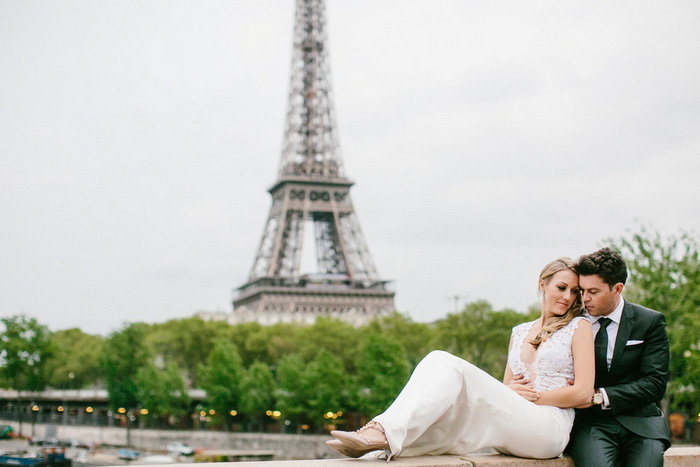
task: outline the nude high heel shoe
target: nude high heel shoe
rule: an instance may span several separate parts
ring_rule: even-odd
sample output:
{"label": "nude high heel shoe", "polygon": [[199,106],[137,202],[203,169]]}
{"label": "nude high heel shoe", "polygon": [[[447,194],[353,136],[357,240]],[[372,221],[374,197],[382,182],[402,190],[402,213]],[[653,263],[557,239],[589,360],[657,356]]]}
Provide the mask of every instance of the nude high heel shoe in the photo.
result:
{"label": "nude high heel shoe", "polygon": [[[345,447],[340,449],[338,445],[331,440],[326,443],[332,448],[349,457],[359,457],[370,452],[381,450],[385,450],[390,451],[390,447],[383,428],[377,421],[371,421],[356,432],[336,431],[331,431],[331,435],[341,442]],[[370,432],[369,430],[374,430],[380,434],[379,436],[375,433]],[[370,438],[382,438],[379,440],[373,440]],[[389,453],[387,461],[392,457]],[[342,449],[346,452],[341,451]]]}
{"label": "nude high heel shoe", "polygon": [[326,441],[326,445],[330,447],[341,454],[347,457],[354,458],[358,458],[362,456],[367,453],[364,451],[359,451],[352,448],[346,445],[341,441],[337,439]]}

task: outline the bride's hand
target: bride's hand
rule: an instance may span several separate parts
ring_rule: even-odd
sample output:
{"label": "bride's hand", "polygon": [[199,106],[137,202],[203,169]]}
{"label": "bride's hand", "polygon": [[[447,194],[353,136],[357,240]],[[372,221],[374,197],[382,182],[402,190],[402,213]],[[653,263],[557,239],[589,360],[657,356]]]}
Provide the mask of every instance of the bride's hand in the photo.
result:
{"label": "bride's hand", "polygon": [[508,386],[508,387],[522,397],[529,401],[534,402],[540,398],[540,394],[531,386],[518,384],[512,384]]}
{"label": "bride's hand", "polygon": [[538,400],[540,396],[538,392],[534,390],[533,386],[529,384],[529,379],[524,378],[523,375],[514,375],[510,382],[507,386],[512,390],[522,397],[529,401],[534,402]]}
{"label": "bride's hand", "polygon": [[508,384],[508,385],[513,384],[518,384],[525,385],[529,383],[530,382],[528,378],[527,378],[522,374],[514,374]]}

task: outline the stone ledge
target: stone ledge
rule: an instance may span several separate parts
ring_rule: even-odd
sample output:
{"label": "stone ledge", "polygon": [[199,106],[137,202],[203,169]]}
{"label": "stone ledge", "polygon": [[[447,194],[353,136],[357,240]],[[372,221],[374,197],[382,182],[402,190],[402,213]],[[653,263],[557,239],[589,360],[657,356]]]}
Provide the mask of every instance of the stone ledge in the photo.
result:
{"label": "stone ledge", "polygon": [[[476,454],[464,456],[430,456],[399,458],[391,461],[388,467],[511,467],[574,467],[574,461],[567,456],[551,459],[527,459],[495,454]],[[383,459],[336,459],[314,460],[217,463],[217,467],[300,467],[304,466],[319,467],[350,467],[349,463],[356,463],[356,467],[365,466],[388,466]],[[700,465],[700,447],[671,447],[664,456],[664,467],[696,467]]]}
{"label": "stone ledge", "polygon": [[[575,467],[573,460],[567,456],[563,456],[558,458],[541,460],[539,459],[525,459],[502,455],[488,454],[476,455],[460,456],[460,459],[466,461],[465,466],[472,467],[480,467],[485,466],[498,467]],[[664,456],[664,467],[695,467],[700,466],[700,447],[692,446],[680,446],[668,448]]]}

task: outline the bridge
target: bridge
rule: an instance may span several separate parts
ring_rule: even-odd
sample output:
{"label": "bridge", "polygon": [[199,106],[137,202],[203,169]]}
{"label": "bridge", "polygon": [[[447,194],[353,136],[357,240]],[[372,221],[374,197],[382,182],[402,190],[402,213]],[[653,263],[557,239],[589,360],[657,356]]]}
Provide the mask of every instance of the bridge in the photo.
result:
{"label": "bridge", "polygon": [[[131,423],[138,425],[139,411],[131,412],[126,408],[119,409],[115,412],[110,409],[107,389],[20,391],[0,389],[0,419],[11,420],[21,420],[25,423],[100,426],[124,426],[128,418]],[[208,414],[201,415],[196,408],[206,399],[206,392],[201,389],[189,389],[188,394],[191,401],[191,416],[180,422],[176,427],[183,428],[197,428],[207,424]]]}

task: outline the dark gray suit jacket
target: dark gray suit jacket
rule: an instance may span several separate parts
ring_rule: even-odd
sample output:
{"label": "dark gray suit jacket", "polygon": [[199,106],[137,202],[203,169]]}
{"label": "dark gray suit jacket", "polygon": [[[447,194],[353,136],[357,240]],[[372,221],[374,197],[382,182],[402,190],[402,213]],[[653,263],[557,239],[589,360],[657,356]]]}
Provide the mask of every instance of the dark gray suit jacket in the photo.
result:
{"label": "dark gray suit jacket", "polygon": [[658,406],[664,395],[669,375],[669,346],[664,315],[653,310],[625,301],[610,368],[607,377],[599,384],[607,393],[610,403],[611,411],[603,411],[598,405],[587,409],[576,410],[576,418],[571,437],[582,424],[594,424],[603,418],[613,417],[623,426],[639,436],[661,440],[667,449],[670,444],[670,436],[664,415]]}

